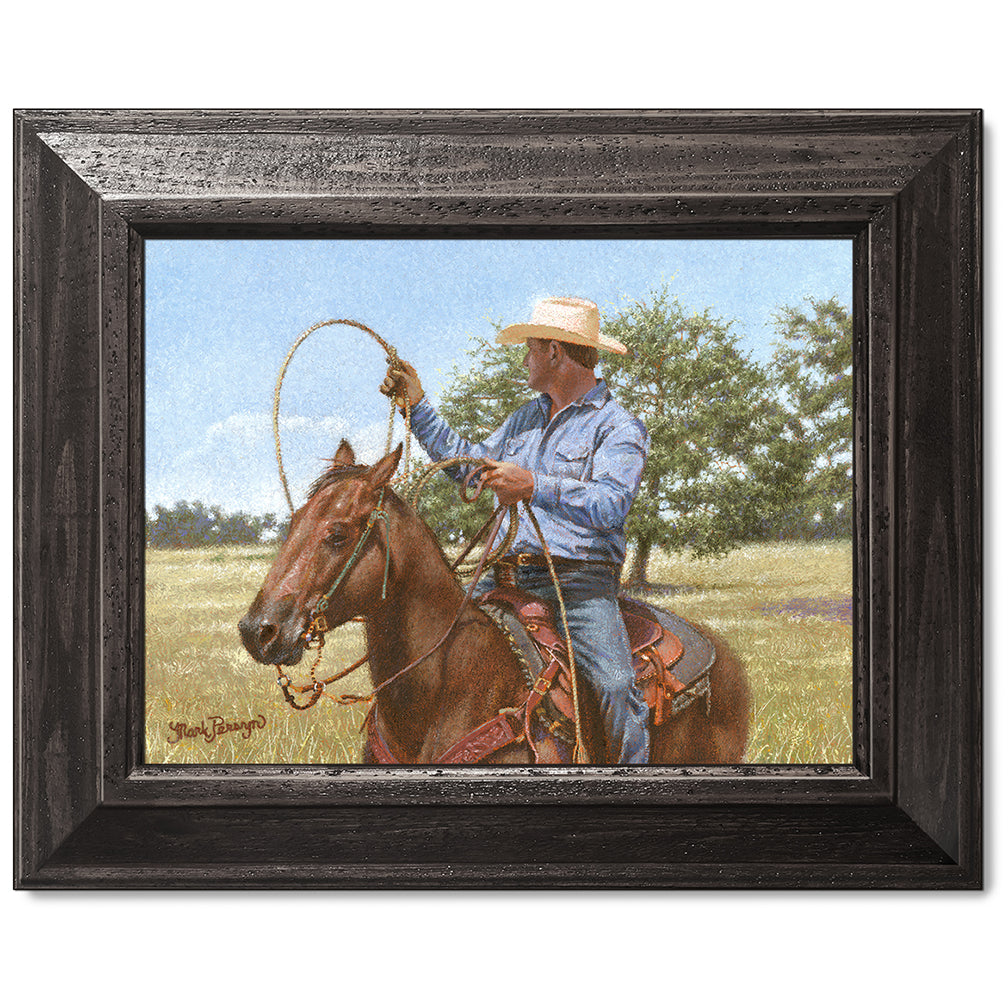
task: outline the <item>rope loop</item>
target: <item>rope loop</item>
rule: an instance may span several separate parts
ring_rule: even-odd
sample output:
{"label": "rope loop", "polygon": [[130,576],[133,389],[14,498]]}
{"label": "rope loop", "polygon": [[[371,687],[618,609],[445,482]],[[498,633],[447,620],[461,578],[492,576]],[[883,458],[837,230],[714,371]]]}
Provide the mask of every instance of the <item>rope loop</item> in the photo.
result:
{"label": "rope loop", "polygon": [[[292,516],[295,510],[291,496],[283,464],[279,423],[280,395],[287,369],[294,354],[304,341],[313,333],[321,328],[334,325],[343,325],[359,329],[373,338],[385,352],[388,364],[393,365],[401,361],[395,348],[370,328],[357,321],[349,319],[330,319],[313,324],[299,336],[292,346],[281,366],[274,391],[272,417],[276,456],[279,474],[287,502]],[[406,430],[405,449],[403,459],[403,472],[408,475],[410,464],[410,445],[411,441],[410,412],[405,401],[393,398],[391,402],[386,447],[386,454],[391,453],[394,430],[394,419],[396,408],[402,408]]]}

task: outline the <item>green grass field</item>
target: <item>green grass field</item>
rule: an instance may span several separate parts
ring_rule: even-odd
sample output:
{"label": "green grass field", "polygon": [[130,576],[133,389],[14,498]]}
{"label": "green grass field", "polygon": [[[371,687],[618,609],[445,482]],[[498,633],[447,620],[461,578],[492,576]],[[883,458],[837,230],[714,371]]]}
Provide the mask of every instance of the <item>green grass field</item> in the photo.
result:
{"label": "green grass field", "polygon": [[[236,625],[259,588],[274,555],[268,547],[223,547],[199,550],[147,552],[146,613],[146,758],[148,763],[355,763],[360,757],[365,705],[340,706],[323,697],[311,710],[299,714],[284,703],[273,668],[256,664],[241,647]],[[746,663],[753,694],[753,722],[745,762],[763,764],[851,762],[852,628],[828,615],[796,615],[778,610],[796,600],[846,602],[851,596],[851,543],[845,542],[761,544],[742,548],[718,560],[694,562],[684,557],[653,556],[648,571],[656,590],[641,597],[717,630]],[[328,635],[323,670],[326,675],[356,660],[364,651],[361,625],[351,624]],[[370,684],[365,665],[337,684],[340,691],[366,693]],[[308,682],[308,662],[304,659],[293,675],[295,682]]]}

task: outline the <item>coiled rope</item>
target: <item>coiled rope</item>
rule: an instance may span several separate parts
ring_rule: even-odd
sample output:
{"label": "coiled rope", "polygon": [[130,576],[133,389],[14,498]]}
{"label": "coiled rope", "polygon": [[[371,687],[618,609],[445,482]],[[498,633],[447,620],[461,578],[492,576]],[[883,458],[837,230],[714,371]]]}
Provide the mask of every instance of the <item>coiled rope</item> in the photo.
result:
{"label": "coiled rope", "polygon": [[[435,474],[445,469],[468,463],[476,466],[463,483],[460,494],[465,503],[474,503],[482,491],[482,486],[478,487],[474,496],[470,497],[466,495],[466,489],[473,478],[479,475],[484,466],[484,459],[472,456],[458,456],[428,465],[423,471],[408,501],[419,512],[419,503],[422,491]],[[498,547],[494,548],[486,559],[485,566],[489,567],[508,551],[514,543],[518,529],[518,512],[516,503],[510,507],[508,514],[509,523],[505,538]],[[461,577],[466,577],[472,574],[476,564],[463,564],[463,560],[480,540],[490,524],[492,516],[452,565],[452,569]]]}

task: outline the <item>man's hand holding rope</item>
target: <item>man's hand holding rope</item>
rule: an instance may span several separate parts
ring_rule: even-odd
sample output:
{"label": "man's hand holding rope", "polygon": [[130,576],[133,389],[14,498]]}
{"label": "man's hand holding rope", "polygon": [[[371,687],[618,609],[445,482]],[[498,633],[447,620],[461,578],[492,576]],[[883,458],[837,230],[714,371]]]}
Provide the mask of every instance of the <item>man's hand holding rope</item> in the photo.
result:
{"label": "man's hand holding rope", "polygon": [[[509,506],[531,498],[535,488],[533,473],[512,463],[483,458],[476,495],[485,488],[489,488],[503,505]],[[406,361],[397,358],[390,364],[385,378],[379,389],[381,393],[402,402],[408,399],[410,406],[414,406],[423,398],[424,392],[416,369]]]}
{"label": "man's hand holding rope", "polygon": [[500,504],[510,506],[530,499],[535,489],[534,475],[529,471],[512,463],[483,458],[478,490],[488,488],[496,495]]}
{"label": "man's hand holding rope", "polygon": [[390,363],[385,379],[379,388],[381,393],[402,403],[408,400],[410,407],[415,406],[423,398],[424,392],[416,369],[409,363],[400,359],[396,359]]}

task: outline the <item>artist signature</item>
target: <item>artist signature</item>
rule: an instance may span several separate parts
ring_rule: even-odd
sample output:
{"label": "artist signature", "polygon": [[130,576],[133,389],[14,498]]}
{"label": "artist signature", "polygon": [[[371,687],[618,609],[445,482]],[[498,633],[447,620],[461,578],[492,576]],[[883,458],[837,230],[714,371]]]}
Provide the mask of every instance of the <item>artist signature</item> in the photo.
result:
{"label": "artist signature", "polygon": [[230,732],[241,732],[241,738],[248,739],[254,729],[263,729],[266,725],[266,718],[261,714],[249,720],[229,721],[222,717],[215,715],[203,718],[199,724],[189,724],[185,722],[169,723],[168,744],[174,744],[184,739],[202,737],[211,743],[218,737]]}

